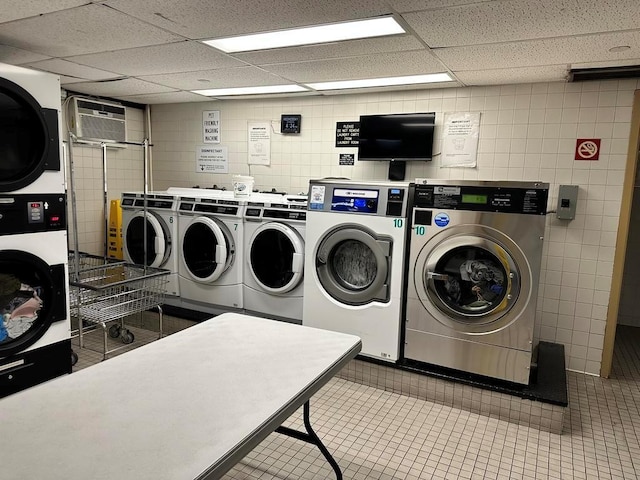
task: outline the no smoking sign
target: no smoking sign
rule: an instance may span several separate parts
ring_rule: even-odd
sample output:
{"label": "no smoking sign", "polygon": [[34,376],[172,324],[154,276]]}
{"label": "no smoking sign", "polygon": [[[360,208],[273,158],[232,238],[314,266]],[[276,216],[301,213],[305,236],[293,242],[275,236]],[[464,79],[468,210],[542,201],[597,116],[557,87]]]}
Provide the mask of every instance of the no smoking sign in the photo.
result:
{"label": "no smoking sign", "polygon": [[576,143],[575,156],[574,160],[598,160],[599,158],[601,139],[577,139]]}

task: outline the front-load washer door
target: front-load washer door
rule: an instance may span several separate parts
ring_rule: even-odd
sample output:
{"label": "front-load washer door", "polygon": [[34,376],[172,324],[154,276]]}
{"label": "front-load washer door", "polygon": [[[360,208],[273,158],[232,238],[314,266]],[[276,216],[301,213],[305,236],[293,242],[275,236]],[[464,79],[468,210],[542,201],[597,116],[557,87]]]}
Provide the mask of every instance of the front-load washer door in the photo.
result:
{"label": "front-load washer door", "polygon": [[16,191],[31,184],[40,177],[45,170],[60,171],[60,161],[58,119],[58,110],[42,108],[37,101],[23,88],[4,78],[0,78],[0,192]]}
{"label": "front-load washer door", "polygon": [[182,237],[182,251],[183,259],[188,275],[197,282],[212,284],[230,267],[234,260],[235,254],[235,246],[230,233],[224,224],[207,217],[194,217],[187,227]]}
{"label": "front-load washer door", "polygon": [[290,291],[300,284],[303,276],[304,256],[304,242],[295,230],[284,224],[277,222],[270,222],[259,226],[252,236],[249,242],[249,256],[248,260],[251,274],[261,289],[271,294],[282,294]]}
{"label": "front-load washer door", "polygon": [[0,250],[0,359],[23,351],[42,337],[47,331],[53,322],[67,320],[66,305],[65,272],[63,264],[50,266],[38,257],[28,252],[16,250]]}
{"label": "front-load washer door", "polygon": [[[133,263],[159,268],[164,266],[170,256],[172,245],[172,240],[168,227],[164,221],[151,212],[138,211],[125,226],[124,239],[125,255]],[[145,240],[145,227],[146,229],[146,243]]]}
{"label": "front-load washer door", "polygon": [[391,237],[377,235],[361,225],[342,225],[326,234],[319,244],[315,259],[316,271],[320,284],[326,293],[339,302],[348,305],[357,306],[377,302],[387,303],[390,299],[389,275],[391,268],[391,254],[393,241]]}
{"label": "front-load washer door", "polygon": [[436,236],[422,248],[414,266],[414,282],[420,302],[432,316],[445,326],[470,334],[485,334],[503,329],[514,321],[530,300],[530,272],[528,263],[518,246],[500,232],[490,229],[479,229],[476,234],[465,233],[463,228],[451,227],[443,239]]}

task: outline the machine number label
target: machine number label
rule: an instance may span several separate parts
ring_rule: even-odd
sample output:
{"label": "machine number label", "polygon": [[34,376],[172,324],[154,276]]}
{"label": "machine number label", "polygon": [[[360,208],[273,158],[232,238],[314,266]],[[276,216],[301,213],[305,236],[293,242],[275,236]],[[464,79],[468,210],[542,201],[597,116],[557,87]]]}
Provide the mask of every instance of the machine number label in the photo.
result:
{"label": "machine number label", "polygon": [[174,223],[174,221],[173,217],[169,217],[169,223]]}
{"label": "machine number label", "polygon": [[234,231],[237,231],[238,225],[236,222],[234,225]]}
{"label": "machine number label", "polygon": [[395,229],[396,228],[402,228],[404,224],[404,219],[398,218],[397,218],[393,220]]}
{"label": "machine number label", "polygon": [[426,230],[425,226],[419,225],[414,228],[415,233],[417,236],[421,236],[425,235]]}

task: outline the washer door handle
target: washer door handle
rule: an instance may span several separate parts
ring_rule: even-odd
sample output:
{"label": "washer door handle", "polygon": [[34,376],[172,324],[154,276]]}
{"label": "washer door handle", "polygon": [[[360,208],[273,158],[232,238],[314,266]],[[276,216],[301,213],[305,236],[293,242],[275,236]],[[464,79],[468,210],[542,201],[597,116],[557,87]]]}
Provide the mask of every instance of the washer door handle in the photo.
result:
{"label": "washer door handle", "polygon": [[449,280],[449,275],[445,274],[441,274],[433,272],[427,272],[426,276],[428,280],[441,281],[445,281]]}
{"label": "washer door handle", "polygon": [[302,254],[298,253],[294,253],[293,256],[292,261],[292,265],[291,269],[293,273],[299,273],[303,271],[304,260],[304,256]]}
{"label": "washer door handle", "polygon": [[220,265],[224,265],[226,263],[227,251],[226,247],[220,244],[216,245],[215,258],[216,263]]}

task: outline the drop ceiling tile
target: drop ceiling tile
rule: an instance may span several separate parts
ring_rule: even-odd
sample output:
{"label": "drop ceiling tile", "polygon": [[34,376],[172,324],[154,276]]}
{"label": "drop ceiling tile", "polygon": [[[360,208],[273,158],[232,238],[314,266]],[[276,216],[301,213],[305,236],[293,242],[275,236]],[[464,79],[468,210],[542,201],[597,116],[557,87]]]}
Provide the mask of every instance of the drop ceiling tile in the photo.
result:
{"label": "drop ceiling tile", "polygon": [[218,51],[198,41],[186,41],[174,43],[79,56],[69,57],[68,60],[98,68],[103,68],[131,76],[173,73],[245,66],[246,63]]}
{"label": "drop ceiling tile", "polygon": [[212,102],[211,98],[189,92],[178,91],[176,92],[150,94],[134,95],[124,95],[114,97],[119,99],[144,104],[162,104],[177,103],[200,102]]}
{"label": "drop ceiling tile", "polygon": [[388,3],[394,10],[401,13],[408,12],[412,12],[437,8],[443,8],[469,4],[478,3],[478,0],[390,0]]}
{"label": "drop ceiling tile", "polygon": [[613,31],[637,29],[640,16],[640,3],[636,0],[610,0],[606,1],[584,0],[505,0],[492,2],[483,2],[467,5],[403,14],[404,19],[430,47],[458,46],[574,35]]}
{"label": "drop ceiling tile", "polygon": [[304,83],[371,78],[437,73],[446,72],[444,66],[427,50],[391,53],[327,60],[270,65],[264,68],[275,74],[296,82]]}
{"label": "drop ceiling tile", "polygon": [[361,88],[352,89],[330,90],[325,90],[317,93],[319,93],[324,96],[355,94],[363,94],[380,93],[404,90],[416,90],[416,91],[428,89],[436,89],[458,87],[464,86],[458,82],[452,81],[452,82],[428,84],[396,86]]}
{"label": "drop ceiling tile", "polygon": [[179,89],[186,90],[194,90],[229,87],[240,87],[262,85],[275,85],[290,84],[291,82],[271,74],[257,67],[248,66],[229,69],[178,73],[173,74],[142,76],[141,79]]}
{"label": "drop ceiling tile", "polygon": [[[431,50],[437,57],[452,70],[473,70],[544,65],[570,64],[575,62],[604,61],[619,61],[640,57],[640,30],[634,32],[588,35],[498,44],[442,48]],[[635,47],[622,52],[613,53],[609,52],[610,48],[619,45],[627,45]]]}
{"label": "drop ceiling tile", "polygon": [[66,88],[72,88],[68,86],[71,84],[86,82],[86,80],[84,79],[73,77],[69,77],[64,75],[60,75],[60,77],[61,85]]}
{"label": "drop ceiling tile", "polygon": [[119,77],[119,74],[81,65],[68,61],[60,59],[52,59],[43,61],[30,63],[25,66],[31,67],[36,69],[83,80],[105,80]]}
{"label": "drop ceiling tile", "polygon": [[0,12],[0,23],[36,16],[56,11],[80,6],[89,3],[85,0],[49,0],[45,1],[37,0],[3,0]]}
{"label": "drop ceiling tile", "polygon": [[59,57],[174,42],[182,39],[177,36],[98,4],[92,4],[84,6],[0,25],[0,43],[51,56]]}
{"label": "drop ceiling tile", "polygon": [[557,81],[566,82],[567,72],[568,70],[566,66],[541,66],[539,67],[528,67],[487,70],[463,71],[454,71],[455,76],[466,86],[481,85],[515,84],[520,83],[554,82]]}
{"label": "drop ceiling tile", "polygon": [[200,39],[274,30],[317,24],[357,19],[392,13],[384,0],[351,0],[347,4],[342,0],[326,0],[301,3],[297,0],[253,0],[240,8],[238,0],[185,0],[178,2],[174,0],[147,0],[135,2],[128,0],[107,0],[105,4],[149,23],[192,39]]}
{"label": "drop ceiling tile", "polygon": [[277,63],[285,63],[348,57],[376,53],[397,52],[401,51],[423,49],[422,43],[411,35],[402,35],[379,38],[365,39],[306,46],[233,54],[234,57],[255,65],[265,65]]}
{"label": "drop ceiling tile", "polygon": [[[100,82],[72,83],[67,89],[82,93],[94,95],[111,97],[127,95],[136,95],[143,94],[162,93],[174,91],[174,89],[133,78],[128,78],[119,80]],[[65,83],[61,86],[65,87]]]}
{"label": "drop ceiling tile", "polygon": [[26,63],[48,59],[48,56],[33,52],[17,48],[7,45],[0,45],[0,61],[6,63],[16,65],[22,65]]}
{"label": "drop ceiling tile", "polygon": [[571,69],[599,68],[619,67],[624,66],[636,66],[640,65],[640,55],[636,58],[632,58],[624,60],[608,61],[595,62],[573,63],[570,66]]}

